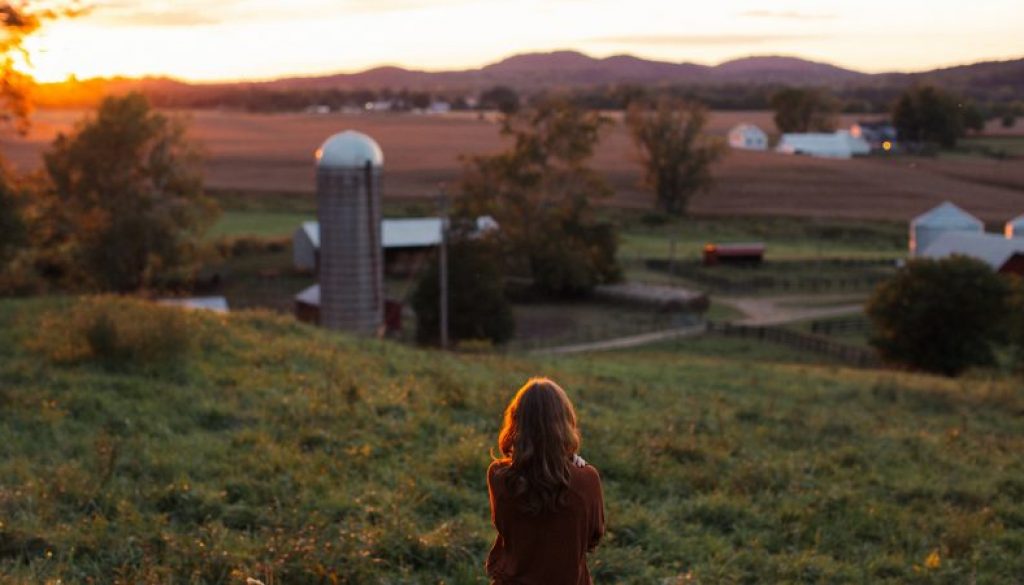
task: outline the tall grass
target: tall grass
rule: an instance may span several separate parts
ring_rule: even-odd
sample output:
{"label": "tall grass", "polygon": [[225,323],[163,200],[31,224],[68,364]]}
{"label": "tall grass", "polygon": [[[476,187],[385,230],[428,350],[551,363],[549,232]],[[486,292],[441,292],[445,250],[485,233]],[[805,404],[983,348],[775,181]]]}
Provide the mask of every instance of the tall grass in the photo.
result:
{"label": "tall grass", "polygon": [[188,377],[94,366],[91,360],[62,360],[59,365],[24,343],[36,336],[52,303],[3,301],[0,309],[0,583],[244,583],[251,577],[267,584],[348,583],[485,584],[482,563],[492,539],[484,475],[504,405],[527,375],[549,374],[565,386],[580,410],[584,456],[598,467],[604,480],[609,532],[590,563],[598,583],[1014,583],[1024,572],[1024,434],[1024,399],[1015,381],[977,376],[959,380],[732,357],[720,353],[684,354],[670,348],[539,361],[421,351],[375,341],[360,341],[297,324],[292,319],[245,311],[226,318],[191,314]]}

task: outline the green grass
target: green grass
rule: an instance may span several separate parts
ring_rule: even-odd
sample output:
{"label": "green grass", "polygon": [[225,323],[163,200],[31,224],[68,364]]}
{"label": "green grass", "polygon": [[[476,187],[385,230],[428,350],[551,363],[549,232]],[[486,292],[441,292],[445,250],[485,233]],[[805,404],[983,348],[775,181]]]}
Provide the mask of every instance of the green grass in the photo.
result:
{"label": "green grass", "polygon": [[289,237],[305,221],[315,220],[315,214],[288,212],[262,211],[233,211],[229,210],[223,212],[206,236],[213,239],[225,237],[251,237],[272,238]]}
{"label": "green grass", "polygon": [[658,218],[662,223],[655,225],[643,222],[643,216],[622,211],[618,220],[621,231],[620,258],[628,259],[647,258],[669,258],[672,253],[672,242],[675,242],[675,258],[682,260],[695,260],[701,257],[704,245],[708,243],[759,242],[766,244],[766,260],[834,258],[894,258],[906,255],[906,226],[900,223],[776,217],[743,218],[739,217],[713,217],[674,219]]}
{"label": "green grass", "polygon": [[[484,475],[504,405],[527,375],[547,374],[562,382],[578,406],[584,439],[582,453],[604,476],[609,533],[589,562],[597,582],[649,584],[688,574],[700,583],[1007,583],[1024,574],[1024,436],[1020,432],[1024,403],[1018,381],[979,374],[956,380],[889,372],[855,371],[828,364],[793,363],[784,354],[736,353],[734,341],[711,338],[686,346],[541,360],[444,354],[333,334],[267,314],[198,315],[193,353],[166,371],[86,364],[57,366],[25,348],[42,313],[67,303],[59,300],[0,301],[0,522],[0,582],[244,583],[246,576],[276,583],[485,583],[481,565],[492,539]],[[937,568],[923,566],[933,551],[942,559]]]}

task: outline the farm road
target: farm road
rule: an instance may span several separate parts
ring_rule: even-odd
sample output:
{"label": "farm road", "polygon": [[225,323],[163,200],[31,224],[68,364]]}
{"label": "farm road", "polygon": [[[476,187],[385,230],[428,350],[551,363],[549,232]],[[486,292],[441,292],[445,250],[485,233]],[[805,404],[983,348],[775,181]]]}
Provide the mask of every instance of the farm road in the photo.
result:
{"label": "farm road", "polygon": [[824,318],[855,314],[863,311],[863,302],[852,302],[849,296],[792,296],[761,298],[718,297],[717,301],[728,305],[744,313],[745,317],[736,321],[739,325],[757,326],[776,325],[811,319]]}

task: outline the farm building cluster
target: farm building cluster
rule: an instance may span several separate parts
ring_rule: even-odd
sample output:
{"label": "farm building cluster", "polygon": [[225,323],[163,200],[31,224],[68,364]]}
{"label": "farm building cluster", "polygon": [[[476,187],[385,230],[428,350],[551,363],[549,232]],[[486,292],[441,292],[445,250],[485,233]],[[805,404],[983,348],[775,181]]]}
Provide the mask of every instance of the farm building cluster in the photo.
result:
{"label": "farm building cluster", "polygon": [[[895,148],[896,140],[896,130],[887,122],[860,122],[853,125],[847,130],[839,130],[829,133],[783,133],[774,148],[775,152],[792,155],[805,155],[824,158],[839,159],[848,159],[858,156],[863,156],[876,152],[888,152]],[[728,143],[732,148],[744,150],[765,151],[770,150],[770,141],[766,132],[753,124],[741,123],[728,132]]]}
{"label": "farm building cluster", "polygon": [[955,255],[961,255],[975,258],[984,262],[997,272],[1024,275],[1024,214],[1006,222],[1003,233],[986,233],[984,222],[948,201],[913,219],[910,224],[909,250],[911,257],[934,258],[943,258]]}

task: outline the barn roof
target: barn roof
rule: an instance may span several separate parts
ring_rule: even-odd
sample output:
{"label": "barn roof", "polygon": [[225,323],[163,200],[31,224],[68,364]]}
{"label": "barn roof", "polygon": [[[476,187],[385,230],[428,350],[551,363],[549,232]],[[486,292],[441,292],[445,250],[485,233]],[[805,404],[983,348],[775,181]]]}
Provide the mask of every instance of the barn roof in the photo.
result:
{"label": "barn roof", "polygon": [[911,226],[920,226],[945,228],[984,229],[984,222],[952,203],[948,201],[914,218],[911,222]]}
{"label": "barn roof", "polygon": [[[382,230],[382,245],[385,249],[392,248],[404,248],[427,247],[439,245],[441,240],[441,219],[436,217],[421,218],[383,219],[381,224]],[[319,224],[315,221],[302,222],[300,228],[315,248],[319,248],[320,244]],[[497,224],[494,219],[489,216],[480,216],[476,221],[478,233],[497,228]]]}
{"label": "barn roof", "polygon": [[922,252],[920,256],[931,258],[943,258],[955,255],[962,255],[976,258],[985,262],[995,270],[999,270],[1010,258],[1019,253],[1024,253],[1024,239],[1009,239],[996,234],[951,231],[940,235]]}

